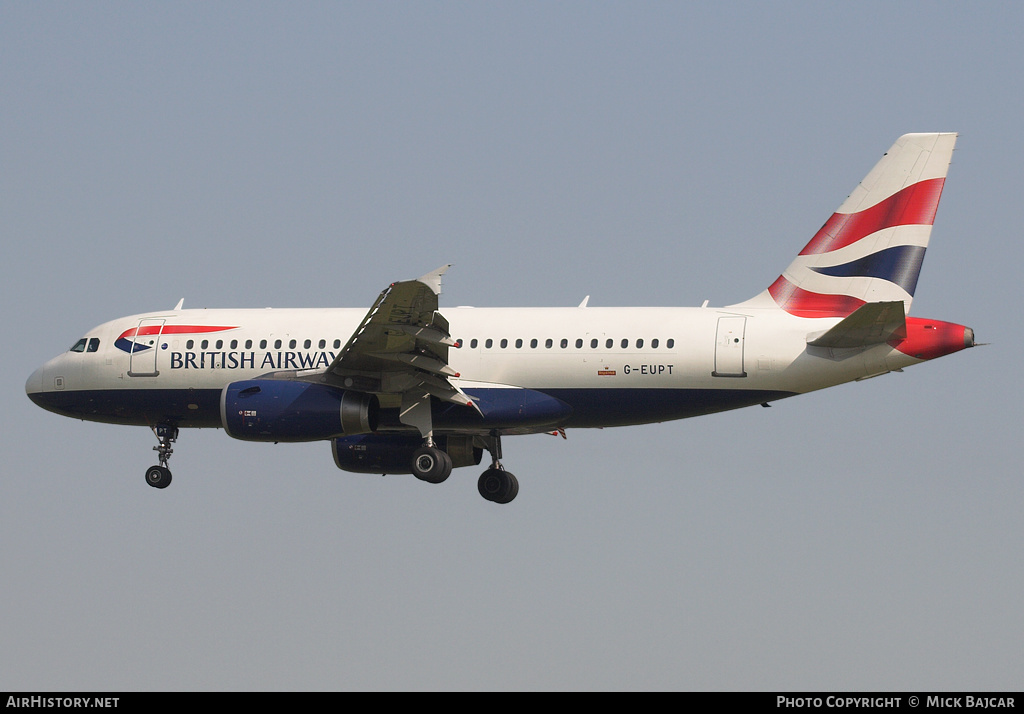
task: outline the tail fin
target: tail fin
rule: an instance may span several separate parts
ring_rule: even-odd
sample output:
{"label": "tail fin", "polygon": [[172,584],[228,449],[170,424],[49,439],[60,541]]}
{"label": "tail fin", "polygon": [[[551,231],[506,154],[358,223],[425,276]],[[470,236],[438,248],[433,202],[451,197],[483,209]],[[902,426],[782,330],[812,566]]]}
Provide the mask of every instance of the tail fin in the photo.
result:
{"label": "tail fin", "polygon": [[765,291],[743,305],[775,305],[798,317],[846,317],[866,303],[902,300],[909,311],[956,139],[956,133],[905,134],[900,137],[776,281]]}

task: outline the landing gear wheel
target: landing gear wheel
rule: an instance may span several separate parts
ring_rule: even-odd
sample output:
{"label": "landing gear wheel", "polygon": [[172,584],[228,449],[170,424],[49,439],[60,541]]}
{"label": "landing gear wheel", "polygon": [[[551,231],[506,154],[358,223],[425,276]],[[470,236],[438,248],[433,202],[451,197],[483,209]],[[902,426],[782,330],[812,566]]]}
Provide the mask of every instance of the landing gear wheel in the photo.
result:
{"label": "landing gear wheel", "polygon": [[158,424],[151,427],[160,444],[152,448],[157,451],[160,464],[149,468],[146,472],[145,477],[147,483],[154,488],[165,489],[171,482],[171,471],[166,467],[173,450],[171,444],[175,442],[178,436],[178,427],[166,424]]}
{"label": "landing gear wheel", "polygon": [[519,487],[518,482],[514,475],[501,468],[492,467],[485,471],[478,480],[478,489],[481,496],[487,500],[500,504],[506,504],[512,501],[518,493]]}
{"label": "landing gear wheel", "polygon": [[413,475],[417,478],[426,482],[436,484],[445,481],[451,473],[453,467],[451,459],[446,452],[434,447],[425,446],[414,452],[411,468]]}
{"label": "landing gear wheel", "polygon": [[163,466],[156,465],[151,467],[146,471],[145,478],[147,483],[154,488],[164,489],[171,483],[172,477],[170,470]]}

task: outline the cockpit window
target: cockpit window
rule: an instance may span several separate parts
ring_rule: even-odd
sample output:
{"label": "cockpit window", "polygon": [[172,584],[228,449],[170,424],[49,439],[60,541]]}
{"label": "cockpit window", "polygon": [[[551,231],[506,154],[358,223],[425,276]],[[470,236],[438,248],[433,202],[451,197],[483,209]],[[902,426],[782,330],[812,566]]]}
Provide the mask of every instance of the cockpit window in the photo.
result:
{"label": "cockpit window", "polygon": [[71,352],[83,353],[84,352],[98,352],[100,345],[100,338],[83,338],[76,342],[70,349]]}

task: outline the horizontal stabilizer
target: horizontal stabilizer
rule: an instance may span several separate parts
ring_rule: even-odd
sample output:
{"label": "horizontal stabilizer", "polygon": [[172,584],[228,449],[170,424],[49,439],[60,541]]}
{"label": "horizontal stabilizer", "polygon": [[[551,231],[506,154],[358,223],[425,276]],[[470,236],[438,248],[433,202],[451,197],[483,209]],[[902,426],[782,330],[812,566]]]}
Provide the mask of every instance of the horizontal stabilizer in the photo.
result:
{"label": "horizontal stabilizer", "polygon": [[905,338],[907,334],[904,304],[902,300],[868,303],[859,308],[823,334],[807,341],[810,346],[833,348],[847,348],[864,347],[883,343],[894,337]]}

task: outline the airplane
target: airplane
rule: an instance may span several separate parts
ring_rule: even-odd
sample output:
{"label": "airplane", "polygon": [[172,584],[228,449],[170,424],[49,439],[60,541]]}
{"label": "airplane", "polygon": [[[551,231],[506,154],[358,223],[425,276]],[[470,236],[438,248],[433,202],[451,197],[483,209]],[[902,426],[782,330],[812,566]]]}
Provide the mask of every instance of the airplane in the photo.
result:
{"label": "airplane", "polygon": [[956,140],[956,132],[902,135],[772,284],[749,300],[723,307],[588,307],[518,308],[438,307],[445,265],[417,279],[395,282],[383,290],[369,309],[183,309],[183,300],[172,310],[133,315],[101,324],[33,373],[26,383],[27,396],[44,410],[79,419],[152,428],[159,462],[145,471],[146,483],[162,490],[172,481],[168,463],[181,428],[222,428],[232,438],[260,442],[329,441],[337,468],[359,473],[410,474],[427,483],[445,482],[453,469],[478,465],[487,450],[491,463],[477,480],[480,495],[502,505],[517,497],[519,480],[501,464],[503,436],[657,423],[757,405],[840,384],[893,372],[976,345],[973,330],[962,325],[908,316]]}

